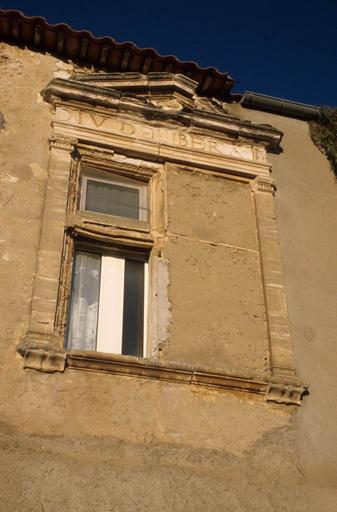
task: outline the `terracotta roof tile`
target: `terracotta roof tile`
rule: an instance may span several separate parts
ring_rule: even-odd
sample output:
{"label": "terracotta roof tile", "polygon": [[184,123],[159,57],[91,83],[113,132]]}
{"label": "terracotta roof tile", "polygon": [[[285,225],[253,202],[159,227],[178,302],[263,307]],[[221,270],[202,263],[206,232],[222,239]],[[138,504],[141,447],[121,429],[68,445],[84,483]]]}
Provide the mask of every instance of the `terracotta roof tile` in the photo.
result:
{"label": "terracotta roof tile", "polygon": [[43,17],[27,17],[21,12],[13,10],[0,10],[0,39],[14,44],[23,45],[44,52],[48,52],[61,58],[68,59],[108,71],[131,72],[138,72],[143,73],[164,71],[184,74],[199,83],[197,92],[202,95],[211,96],[229,100],[231,99],[230,91],[234,84],[234,80],[226,73],[221,72],[213,67],[203,68],[193,62],[182,62],[172,55],[163,56],[159,54],[152,48],[139,48],[131,42],[118,43],[111,37],[96,37],[89,31],[76,31],[65,23],[51,25]]}

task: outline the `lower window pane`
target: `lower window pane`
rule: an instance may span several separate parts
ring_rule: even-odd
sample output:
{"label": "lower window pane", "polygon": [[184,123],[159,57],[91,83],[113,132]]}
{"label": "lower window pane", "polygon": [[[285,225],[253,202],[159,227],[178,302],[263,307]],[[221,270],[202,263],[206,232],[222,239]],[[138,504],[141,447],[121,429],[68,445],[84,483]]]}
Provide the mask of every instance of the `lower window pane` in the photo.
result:
{"label": "lower window pane", "polygon": [[73,275],[72,292],[71,297],[67,347],[70,349],[89,350],[95,350],[96,346],[98,311],[100,279],[101,255],[84,252],[77,252],[75,256]]}
{"label": "lower window pane", "polygon": [[144,263],[140,261],[125,259],[124,291],[123,331],[122,346],[122,354],[133,355],[143,357],[143,351],[144,307]]}

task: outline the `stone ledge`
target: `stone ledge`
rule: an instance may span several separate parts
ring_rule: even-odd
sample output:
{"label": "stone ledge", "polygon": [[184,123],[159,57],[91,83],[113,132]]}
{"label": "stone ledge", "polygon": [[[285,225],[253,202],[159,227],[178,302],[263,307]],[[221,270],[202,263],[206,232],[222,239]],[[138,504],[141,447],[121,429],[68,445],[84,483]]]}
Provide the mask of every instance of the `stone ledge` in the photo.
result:
{"label": "stone ledge", "polygon": [[207,387],[212,388],[224,389],[247,393],[251,393],[265,396],[265,400],[288,405],[300,405],[302,396],[307,394],[307,388],[299,384],[282,382],[259,381],[249,377],[231,375],[219,370],[211,369],[207,367],[195,366],[187,364],[138,358],[133,356],[127,356],[94,352],[71,351],[67,352],[34,347],[27,347],[24,356],[24,368],[28,368],[49,373],[63,372],[67,369],[90,371],[135,377],[145,378]]}
{"label": "stone ledge", "polygon": [[205,367],[194,366],[182,363],[144,359],[131,356],[124,356],[112,354],[102,354],[94,352],[85,352],[70,351],[67,357],[67,366],[71,369],[77,369],[90,370],[116,374],[136,376],[168,381],[172,381],[190,384],[206,386],[250,392],[260,394],[265,394],[267,383],[256,381],[242,377],[232,376],[219,371],[215,371]]}

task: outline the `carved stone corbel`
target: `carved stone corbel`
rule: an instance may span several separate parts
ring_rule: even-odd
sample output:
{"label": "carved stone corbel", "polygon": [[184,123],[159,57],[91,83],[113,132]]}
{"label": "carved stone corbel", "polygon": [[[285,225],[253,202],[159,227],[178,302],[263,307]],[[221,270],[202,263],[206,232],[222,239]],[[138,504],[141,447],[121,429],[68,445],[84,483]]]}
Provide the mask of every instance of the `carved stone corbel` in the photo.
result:
{"label": "carved stone corbel", "polygon": [[24,360],[24,368],[34,369],[35,370],[49,373],[60,372],[64,372],[66,364],[66,360],[67,356],[65,352],[59,352],[50,350],[46,350],[33,348],[28,348],[25,353]]}
{"label": "carved stone corbel", "polygon": [[307,388],[299,385],[297,386],[290,384],[269,382],[266,392],[265,397],[265,401],[272,401],[277,403],[281,403],[291,405],[301,405],[301,399],[304,394],[307,393]]}

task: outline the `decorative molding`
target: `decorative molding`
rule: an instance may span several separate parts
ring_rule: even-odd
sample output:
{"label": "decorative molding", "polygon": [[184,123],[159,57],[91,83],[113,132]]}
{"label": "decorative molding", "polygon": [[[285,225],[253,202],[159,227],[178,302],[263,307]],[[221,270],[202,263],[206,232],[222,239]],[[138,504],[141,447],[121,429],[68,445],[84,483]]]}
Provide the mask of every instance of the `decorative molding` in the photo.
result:
{"label": "decorative molding", "polygon": [[267,387],[267,383],[244,377],[229,375],[224,372],[218,371],[205,367],[196,367],[188,364],[146,359],[130,356],[92,352],[86,352],[68,351],[67,364],[68,368],[75,369],[132,376],[197,385],[211,387],[236,390],[251,393],[264,394]]}
{"label": "decorative molding", "polygon": [[53,134],[49,139],[50,145],[51,148],[62,149],[68,151],[72,151],[78,142],[77,138],[73,137],[66,137],[62,135],[57,134]]}
{"label": "decorative molding", "polygon": [[58,292],[56,307],[54,327],[54,334],[63,338],[63,344],[66,329],[67,315],[71,290],[72,260],[74,252],[74,239],[65,232],[61,263]]}
{"label": "decorative molding", "polygon": [[24,369],[33,369],[39,371],[50,373],[59,372],[64,372],[66,364],[66,360],[67,356],[65,352],[59,352],[50,350],[46,350],[33,348],[28,348],[24,356]]}
{"label": "decorative molding", "polygon": [[307,393],[307,388],[299,385],[297,386],[290,384],[269,382],[265,397],[266,401],[272,401],[278,403],[290,404],[301,405],[301,400],[303,395]]}
{"label": "decorative molding", "polygon": [[222,371],[209,368],[195,367],[187,364],[137,358],[132,356],[126,356],[93,352],[84,352],[70,351],[67,357],[67,365],[68,369],[91,371],[146,378],[207,387],[261,395],[265,395],[265,400],[290,405],[300,405],[300,401],[307,388],[303,386],[283,383],[273,383],[266,381],[261,381],[248,377],[231,375]]}
{"label": "decorative molding", "polygon": [[254,192],[256,192],[270,195],[274,195],[276,191],[276,183],[274,179],[270,177],[261,176],[257,176],[251,183],[251,187]]}

